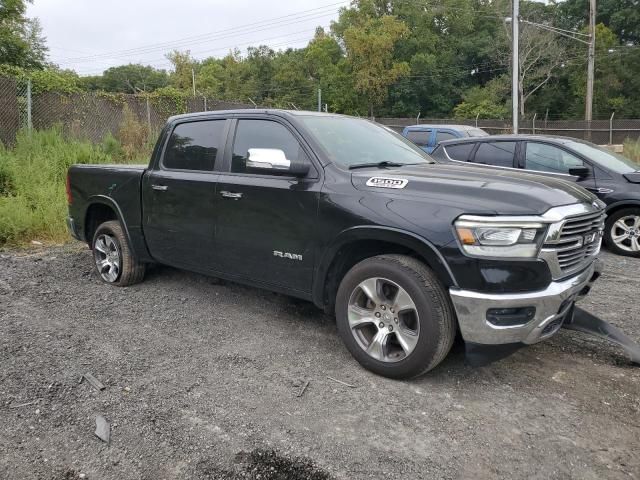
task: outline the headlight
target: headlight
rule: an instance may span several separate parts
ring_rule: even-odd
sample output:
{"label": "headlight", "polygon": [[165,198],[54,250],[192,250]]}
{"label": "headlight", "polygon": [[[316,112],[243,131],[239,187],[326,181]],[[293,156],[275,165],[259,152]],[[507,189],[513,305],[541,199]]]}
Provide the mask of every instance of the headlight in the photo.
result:
{"label": "headlight", "polygon": [[454,224],[456,233],[463,251],[471,256],[490,257],[520,257],[529,258],[537,256],[543,238],[547,228],[546,224],[531,222],[512,222],[507,219],[501,220],[497,217],[487,217],[486,220],[479,217],[467,218],[462,216]]}

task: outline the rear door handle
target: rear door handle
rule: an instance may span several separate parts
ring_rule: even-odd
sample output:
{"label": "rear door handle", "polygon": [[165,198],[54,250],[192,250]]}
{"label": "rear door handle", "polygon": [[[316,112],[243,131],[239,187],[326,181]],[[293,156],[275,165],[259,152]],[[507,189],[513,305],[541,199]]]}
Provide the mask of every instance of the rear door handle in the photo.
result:
{"label": "rear door handle", "polygon": [[160,191],[166,191],[168,188],[168,186],[164,185],[160,185],[152,184],[151,186],[153,190]]}
{"label": "rear door handle", "polygon": [[238,192],[221,191],[220,193],[223,197],[227,198],[238,199],[242,198],[243,194]]}

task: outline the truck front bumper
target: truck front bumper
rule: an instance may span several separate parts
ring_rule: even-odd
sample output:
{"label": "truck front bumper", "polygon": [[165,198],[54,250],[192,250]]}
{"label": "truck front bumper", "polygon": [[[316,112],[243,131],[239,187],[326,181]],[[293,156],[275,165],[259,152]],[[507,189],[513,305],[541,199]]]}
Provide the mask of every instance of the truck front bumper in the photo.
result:
{"label": "truck front bumper", "polygon": [[[587,294],[592,284],[600,276],[601,266],[597,258],[590,266],[575,276],[565,280],[553,282],[545,289],[540,291],[511,294],[486,294],[479,292],[451,288],[450,293],[464,341],[479,344],[491,345],[521,343],[532,344],[550,337],[559,330],[566,316],[571,310],[575,302]],[[531,318],[513,325],[497,325],[489,321],[487,313],[497,309],[514,309],[531,312]]]}

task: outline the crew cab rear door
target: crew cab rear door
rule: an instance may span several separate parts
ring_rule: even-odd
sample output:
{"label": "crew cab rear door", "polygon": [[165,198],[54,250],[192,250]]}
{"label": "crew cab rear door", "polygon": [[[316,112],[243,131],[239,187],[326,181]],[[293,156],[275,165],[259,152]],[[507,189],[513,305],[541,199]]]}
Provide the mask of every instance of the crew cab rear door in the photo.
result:
{"label": "crew cab rear door", "polygon": [[215,270],[213,255],[215,219],[213,207],[218,174],[214,172],[214,165],[222,160],[229,119],[214,119],[190,119],[173,126],[154,168],[146,173],[142,183],[144,228],[145,239],[152,257],[161,263],[204,271]]}
{"label": "crew cab rear door", "polygon": [[[301,137],[290,124],[274,116],[255,116],[239,114],[231,126],[224,168],[221,172],[216,191],[215,208],[217,216],[216,229],[216,262],[226,276],[242,278],[252,283],[271,285],[304,292],[310,292],[313,273],[318,203],[321,185],[320,176],[322,169],[311,160],[312,153]],[[288,159],[310,163],[309,174],[303,178],[284,175],[252,172],[246,165],[248,150],[261,148],[282,150]]]}

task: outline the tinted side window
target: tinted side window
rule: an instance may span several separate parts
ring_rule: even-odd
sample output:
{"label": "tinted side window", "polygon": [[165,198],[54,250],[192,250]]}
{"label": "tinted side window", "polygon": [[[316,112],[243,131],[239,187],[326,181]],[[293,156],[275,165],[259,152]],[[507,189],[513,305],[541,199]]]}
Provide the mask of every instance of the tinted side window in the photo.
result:
{"label": "tinted side window", "polygon": [[516,142],[489,142],[485,143],[481,143],[476,152],[474,162],[477,163],[505,167],[513,167],[513,162],[516,146]]}
{"label": "tinted side window", "polygon": [[179,124],[174,129],[169,139],[162,163],[165,168],[207,171],[212,171],[218,151],[221,147],[225,123],[225,120],[211,120]]}
{"label": "tinted side window", "polygon": [[528,142],[526,147],[525,164],[525,169],[548,172],[561,173],[568,173],[570,168],[582,166],[584,165],[581,159],[569,153],[564,150],[551,145],[539,143]]}
{"label": "tinted side window", "polygon": [[454,160],[463,161],[467,161],[475,144],[473,143],[464,143],[464,144],[445,146],[446,151],[450,158]]}
{"label": "tinted side window", "polygon": [[439,129],[436,133],[436,144],[440,143],[442,141],[451,139],[458,138],[457,136],[452,133],[444,131],[439,131]]}
{"label": "tinted side window", "polygon": [[247,172],[246,163],[249,149],[254,148],[266,148],[282,150],[288,160],[294,161],[307,159],[298,141],[288,129],[277,122],[265,120],[239,120],[234,141],[231,172],[242,173]]}
{"label": "tinted side window", "polygon": [[422,131],[408,131],[406,138],[417,145],[423,147],[428,145],[431,134],[431,130],[426,130]]}

